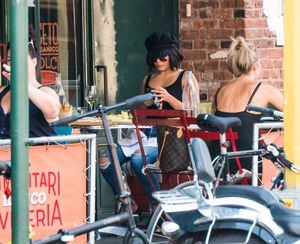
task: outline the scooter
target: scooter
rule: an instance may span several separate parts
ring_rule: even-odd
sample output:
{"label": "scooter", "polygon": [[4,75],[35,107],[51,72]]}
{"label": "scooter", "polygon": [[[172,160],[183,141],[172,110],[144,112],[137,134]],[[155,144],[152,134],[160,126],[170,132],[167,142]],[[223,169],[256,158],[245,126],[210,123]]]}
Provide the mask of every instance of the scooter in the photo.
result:
{"label": "scooter", "polygon": [[[276,196],[271,192],[260,187],[256,187],[248,185],[226,185],[218,186],[213,193],[216,176],[206,143],[201,138],[193,138],[189,146],[189,150],[195,174],[193,184],[166,191],[155,192],[154,197],[160,202],[160,206],[168,217],[168,220],[162,224],[162,230],[165,235],[169,237],[171,243],[196,243],[200,242],[209,243],[300,243],[300,211],[289,208]],[[214,130],[221,127],[226,128],[230,128],[232,123],[236,123],[235,119],[219,118],[213,115],[199,115],[197,119],[199,127]],[[268,151],[266,147],[265,154],[271,154],[272,150]],[[281,159],[284,155],[280,155]]]}

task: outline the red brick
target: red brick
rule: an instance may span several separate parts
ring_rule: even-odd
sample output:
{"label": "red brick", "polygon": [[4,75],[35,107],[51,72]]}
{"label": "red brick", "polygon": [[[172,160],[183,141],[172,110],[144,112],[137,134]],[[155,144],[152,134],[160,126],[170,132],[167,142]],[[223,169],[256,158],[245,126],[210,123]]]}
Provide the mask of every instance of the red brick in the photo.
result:
{"label": "red brick", "polygon": [[220,72],[214,72],[214,80],[219,81],[229,80],[233,79],[233,77],[232,73],[231,73],[228,71],[224,71]]}
{"label": "red brick", "polygon": [[258,18],[265,17],[262,10],[252,9],[246,9],[245,12],[245,17],[248,18]]}
{"label": "red brick", "polygon": [[180,47],[183,49],[192,49],[193,47],[193,41],[191,40],[185,40],[180,42]]}
{"label": "red brick", "polygon": [[238,8],[241,8],[245,6],[244,1],[245,0],[235,0],[236,4],[237,9]]}
{"label": "red brick", "polygon": [[265,69],[263,70],[262,70],[259,77],[262,79],[268,79],[269,80],[271,76],[270,71],[271,70]]}
{"label": "red brick", "polygon": [[205,40],[198,40],[194,41],[194,48],[197,49],[202,49],[206,48],[206,44]]}
{"label": "red brick", "polygon": [[181,33],[182,40],[192,40],[205,39],[206,37],[206,30],[201,30],[201,29],[199,30],[182,30]]}
{"label": "red brick", "polygon": [[275,37],[276,39],[276,36],[275,32],[273,32],[266,28],[264,31],[264,36],[267,37]]}
{"label": "red brick", "polygon": [[193,7],[196,8],[209,8],[207,7],[215,8],[219,8],[219,2],[214,0],[204,1],[199,0],[195,0],[193,4]]}
{"label": "red brick", "polygon": [[206,53],[206,51],[198,50],[183,50],[183,57],[184,55],[185,59],[190,60],[200,60],[205,59],[207,58]]}
{"label": "red brick", "polygon": [[241,36],[245,37],[245,29],[243,28],[239,29],[235,29],[234,36],[234,37]]}
{"label": "red brick", "polygon": [[212,39],[221,39],[228,38],[232,36],[233,36],[234,32],[234,30],[232,29],[210,29],[207,34],[207,38]]}
{"label": "red brick", "polygon": [[257,39],[253,41],[255,42],[254,43],[255,47],[260,48],[264,48],[275,47],[275,40],[273,39]]}
{"label": "red brick", "polygon": [[220,40],[209,40],[207,41],[206,42],[206,48],[209,49],[219,49],[220,47]]}
{"label": "red brick", "polygon": [[264,59],[273,59],[282,58],[283,56],[283,48],[270,48],[266,49],[259,49],[258,51],[259,57],[263,58]]}
{"label": "red brick", "polygon": [[209,20],[205,20],[204,19],[203,24],[205,28],[216,28],[218,24],[218,20],[213,20],[207,19]]}
{"label": "red brick", "polygon": [[274,60],[274,68],[277,68],[282,69],[283,67],[283,60],[282,59],[280,60]]}
{"label": "red brick", "polygon": [[213,12],[213,17],[217,19],[232,18],[233,16],[233,9],[229,8],[221,8],[219,9],[214,9]]}
{"label": "red brick", "polygon": [[220,20],[220,27],[225,28],[244,28],[245,26],[244,19],[239,18],[237,19],[228,19]]}
{"label": "red brick", "polygon": [[261,38],[265,37],[265,29],[257,29],[253,28],[249,29],[250,28],[246,29],[245,30],[245,37],[250,38]]}
{"label": "red brick", "polygon": [[263,0],[255,0],[254,3],[255,8],[260,8],[260,10],[263,6]]}
{"label": "red brick", "polygon": [[224,70],[228,71],[228,66],[226,61],[222,60],[220,60],[219,63],[219,70]]}
{"label": "red brick", "polygon": [[253,9],[255,6],[255,4],[253,0],[244,0],[244,8],[249,8]]}
{"label": "red brick", "polygon": [[266,18],[247,18],[246,20],[245,18],[245,23],[244,27],[247,28],[265,28],[269,25],[267,25],[267,21]]}
{"label": "red brick", "polygon": [[[199,29],[205,27],[206,25],[205,21],[201,19],[194,19],[192,22],[193,29]],[[211,22],[215,22],[217,21],[211,20]],[[189,22],[191,22],[190,20]]]}
{"label": "red brick", "polygon": [[209,15],[207,11],[206,10],[202,10],[200,11],[199,12],[199,17],[203,19],[205,19],[209,18]]}
{"label": "red brick", "polygon": [[273,60],[267,59],[263,60],[261,60],[260,63],[262,68],[265,69],[270,69],[274,67],[274,63]]}
{"label": "red brick", "polygon": [[237,7],[236,4],[237,6],[236,0],[224,0],[220,2],[220,7],[223,8],[233,8]]}
{"label": "red brick", "polygon": [[280,70],[276,69],[272,69],[271,72],[271,77],[274,81],[275,78],[276,80],[280,79]]}
{"label": "red brick", "polygon": [[185,70],[194,70],[194,67],[193,62],[185,60],[181,63],[181,68]]}
{"label": "red brick", "polygon": [[196,60],[195,65],[196,70],[206,70],[204,71],[211,70],[218,70],[218,61],[205,61],[197,62]]}

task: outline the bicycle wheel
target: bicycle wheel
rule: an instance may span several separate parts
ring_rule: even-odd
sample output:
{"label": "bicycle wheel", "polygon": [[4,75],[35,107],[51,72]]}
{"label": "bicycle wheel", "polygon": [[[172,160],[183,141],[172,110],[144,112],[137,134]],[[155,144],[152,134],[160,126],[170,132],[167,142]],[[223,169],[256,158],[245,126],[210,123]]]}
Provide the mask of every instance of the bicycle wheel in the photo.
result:
{"label": "bicycle wheel", "polygon": [[134,233],[132,233],[129,229],[126,233],[124,237],[123,242],[125,244],[148,244],[149,242],[145,233],[139,229],[135,228]]}
{"label": "bicycle wheel", "polygon": [[[149,222],[146,234],[148,239],[150,243],[169,243],[169,237],[165,236],[162,232],[161,229],[161,225],[164,221],[168,221],[169,220],[167,216],[165,215],[163,210],[160,204],[159,204],[155,210]],[[182,189],[189,186],[193,185],[195,183],[192,181],[188,181],[190,182],[185,182],[175,187],[174,189]]]}

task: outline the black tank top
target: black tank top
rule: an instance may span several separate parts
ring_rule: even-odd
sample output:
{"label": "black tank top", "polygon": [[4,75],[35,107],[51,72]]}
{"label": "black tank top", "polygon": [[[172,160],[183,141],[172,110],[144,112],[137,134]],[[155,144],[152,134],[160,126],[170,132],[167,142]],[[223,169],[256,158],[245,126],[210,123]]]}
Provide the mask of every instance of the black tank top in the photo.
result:
{"label": "black tank top", "polygon": [[[181,71],[177,78],[175,82],[174,82],[170,85],[166,87],[164,87],[170,95],[171,95],[180,101],[182,101],[182,78],[185,71]],[[146,80],[144,88],[144,92],[146,93],[153,89],[153,88],[149,86],[149,83],[151,79],[152,75],[149,75],[146,79]],[[162,101],[162,109],[171,109],[169,110],[175,109],[167,102]],[[148,107],[151,108],[155,108],[153,107]]]}
{"label": "black tank top", "polygon": [[[52,136],[56,135],[56,134],[53,129],[46,120],[43,114],[39,108],[30,100],[29,101],[29,136],[32,137]],[[10,137],[10,113],[5,114],[2,107],[0,106],[0,139],[9,139]],[[0,104],[1,104],[2,99],[6,93],[11,89],[8,85],[0,94]]]}
{"label": "black tank top", "polygon": [[[261,115],[259,114],[252,114],[246,111],[246,107],[244,111],[232,113],[219,111],[217,108],[217,92],[215,96],[215,100],[216,110],[215,114],[216,116],[225,117],[239,117],[242,123],[241,126],[235,127],[234,126],[233,131],[237,132],[239,138],[236,142],[237,150],[248,150],[252,149],[253,137],[253,127],[254,123],[259,123],[260,121]],[[243,168],[250,170],[252,169],[252,159],[251,157],[249,158],[241,158],[240,160]],[[259,82],[253,91],[248,101],[247,106],[251,103],[253,98],[261,84]],[[233,160],[230,164],[230,171],[235,173],[238,169],[236,164]]]}

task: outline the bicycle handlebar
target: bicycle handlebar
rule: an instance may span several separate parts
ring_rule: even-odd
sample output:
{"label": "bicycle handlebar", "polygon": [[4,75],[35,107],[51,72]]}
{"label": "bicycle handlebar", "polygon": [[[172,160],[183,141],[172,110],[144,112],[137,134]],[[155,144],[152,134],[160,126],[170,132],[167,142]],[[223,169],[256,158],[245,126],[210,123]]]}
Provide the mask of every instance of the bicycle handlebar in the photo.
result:
{"label": "bicycle handlebar", "polygon": [[[128,107],[130,109],[143,103],[147,101],[154,100],[155,96],[155,94],[151,93],[147,93],[145,94],[136,96],[128,99],[124,102],[123,102],[109,106],[102,107],[103,111],[107,112],[111,110],[117,109],[124,106]],[[100,108],[86,113],[72,116],[58,120],[49,125],[54,126],[65,125],[75,121],[81,118],[91,116],[98,114],[102,113],[101,112]]]}
{"label": "bicycle handlebar", "polygon": [[282,119],[284,117],[284,113],[280,111],[274,109],[261,107],[260,106],[248,105],[247,105],[246,109],[250,111],[253,111],[262,113],[267,115],[270,116]]}
{"label": "bicycle handlebar", "polygon": [[10,179],[11,175],[11,162],[9,161],[0,161],[0,175],[3,175],[5,178]]}
{"label": "bicycle handlebar", "polygon": [[155,94],[151,93],[147,93],[145,94],[136,96],[126,100],[125,103],[128,108],[132,108],[141,104],[147,101],[154,100],[155,96]]}

